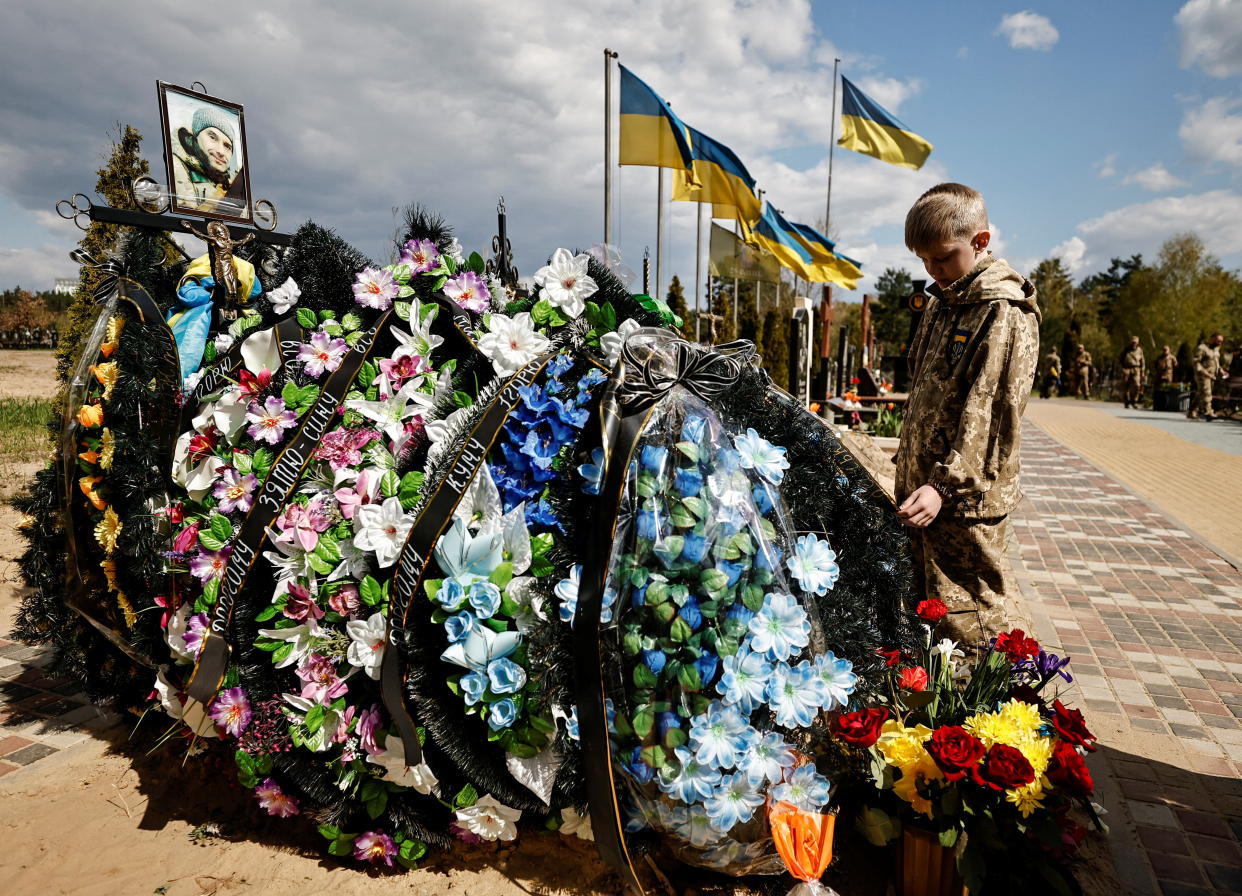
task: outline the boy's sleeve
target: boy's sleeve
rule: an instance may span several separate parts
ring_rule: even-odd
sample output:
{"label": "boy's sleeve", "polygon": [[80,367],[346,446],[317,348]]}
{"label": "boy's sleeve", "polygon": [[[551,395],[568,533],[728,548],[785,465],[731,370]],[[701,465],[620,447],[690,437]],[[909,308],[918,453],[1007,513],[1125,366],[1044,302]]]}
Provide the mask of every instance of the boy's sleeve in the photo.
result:
{"label": "boy's sleeve", "polygon": [[1027,314],[1006,302],[1001,302],[988,320],[987,330],[971,360],[967,378],[968,386],[957,432],[946,457],[934,466],[930,484],[946,498],[960,498],[986,491],[991,485],[983,476],[989,454],[1011,450],[1018,442],[1021,415],[1028,399],[1038,358],[1038,335]]}

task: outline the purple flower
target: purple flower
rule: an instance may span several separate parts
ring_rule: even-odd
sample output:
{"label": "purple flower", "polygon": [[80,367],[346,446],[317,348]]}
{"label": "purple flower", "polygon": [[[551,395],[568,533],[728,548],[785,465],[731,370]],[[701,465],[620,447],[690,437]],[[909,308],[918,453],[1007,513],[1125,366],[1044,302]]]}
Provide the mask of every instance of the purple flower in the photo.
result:
{"label": "purple flower", "polygon": [[394,299],[399,295],[400,287],[390,272],[386,270],[368,267],[356,275],[356,281],[352,288],[355,300],[359,305],[379,310],[386,310],[391,307]]}
{"label": "purple flower", "polygon": [[459,305],[469,311],[480,314],[488,310],[490,297],[490,293],[483,279],[477,274],[471,271],[465,271],[455,277],[448,279],[443,287],[443,292]]}
{"label": "purple flower", "polygon": [[231,546],[227,546],[218,551],[207,551],[201,550],[190,559],[190,572],[203,583],[222,578],[232,549]]}
{"label": "purple flower", "polygon": [[397,263],[408,266],[413,274],[427,273],[440,265],[440,254],[434,242],[430,240],[408,240],[404,245]]}
{"label": "purple flower", "polygon": [[286,430],[297,424],[297,413],[287,409],[284,400],[278,396],[269,396],[261,407],[255,400],[251,402],[244,418],[252,424],[247,429],[248,434],[258,441],[265,441],[273,445],[280,442]]}
{"label": "purple flower", "polygon": [[312,699],[325,706],[349,691],[346,682],[339,677],[334,663],[329,659],[316,653],[311,653],[299,666],[296,674],[304,682],[300,696],[307,699]]}
{"label": "purple flower", "polygon": [[234,738],[240,737],[252,720],[252,712],[249,701],[244,690],[239,686],[221,691],[211,705],[210,714],[214,722]]}
{"label": "purple flower", "polygon": [[379,705],[373,704],[370,708],[362,711],[358,718],[356,730],[361,745],[368,755],[377,755],[385,752],[384,748],[375,739],[376,732],[379,728],[382,720]]}
{"label": "purple flower", "polygon": [[181,637],[187,649],[197,658],[203,647],[209,627],[208,617],[206,613],[197,613],[188,618],[185,632]]}
{"label": "purple flower", "polygon": [[320,619],[325,615],[325,611],[320,607],[308,589],[296,583],[291,582],[288,586],[288,598],[282,612],[285,616],[304,623],[309,618],[316,620]]}
{"label": "purple flower", "polygon": [[388,866],[393,866],[393,858],[397,853],[396,844],[390,836],[380,831],[370,831],[360,834],[354,841],[353,855],[355,859],[372,863],[383,861]]}
{"label": "purple flower", "polygon": [[1014,665],[1014,670],[1024,673],[1031,679],[1038,682],[1041,687],[1059,674],[1068,684],[1074,680],[1065,668],[1070,663],[1071,658],[1067,656],[1063,658],[1055,654],[1046,652],[1042,648],[1038,654],[1030,659],[1025,659]]}
{"label": "purple flower", "polygon": [[218,501],[218,509],[225,513],[248,513],[253,505],[253,492],[258,484],[258,478],[252,474],[241,475],[234,467],[223,467],[220,471],[220,477],[214,487],[212,494]]}
{"label": "purple flower", "polygon": [[269,815],[281,817],[289,817],[299,814],[300,810],[297,800],[286,794],[272,778],[266,778],[254,791],[260,806],[267,811]]}
{"label": "purple flower", "polygon": [[327,461],[334,472],[361,464],[362,458],[361,449],[381,436],[372,429],[337,429],[323,436],[315,451],[315,458]]}
{"label": "purple flower", "polygon": [[353,584],[347,584],[331,594],[328,600],[330,607],[343,617],[352,617],[360,605],[360,597],[358,587]]}
{"label": "purple flower", "polygon": [[323,331],[317,331],[312,334],[308,343],[303,343],[300,347],[296,360],[305,362],[304,370],[310,376],[318,379],[326,372],[331,372],[337,369],[350,349],[344,339],[331,337]]}

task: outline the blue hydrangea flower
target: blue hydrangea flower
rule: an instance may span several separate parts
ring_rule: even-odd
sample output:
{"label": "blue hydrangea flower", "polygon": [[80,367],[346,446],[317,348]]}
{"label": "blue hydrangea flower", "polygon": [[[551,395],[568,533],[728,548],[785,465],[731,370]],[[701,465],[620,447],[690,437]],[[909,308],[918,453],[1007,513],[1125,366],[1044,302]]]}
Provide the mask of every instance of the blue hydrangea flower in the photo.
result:
{"label": "blue hydrangea flower", "polygon": [[721,772],[717,767],[699,762],[687,747],[683,746],[673,750],[676,761],[677,773],[668,778],[661,774],[657,782],[661,791],[685,803],[693,803],[709,799],[720,784]]}
{"label": "blue hydrangea flower", "polygon": [[466,610],[447,619],[444,624],[450,643],[455,643],[467,637],[477,624],[477,618]]}
{"label": "blue hydrangea flower", "polygon": [[691,719],[691,728],[689,734],[689,743],[698,762],[726,769],[733,767],[736,763],[739,755],[746,745],[750,727],[739,711],[719,701],[712,701],[706,712]]}
{"label": "blue hydrangea flower", "polygon": [[591,368],[577,383],[577,396],[575,400],[577,404],[582,405],[588,403],[591,399],[594,388],[607,380],[608,374],[596,368]]}
{"label": "blue hydrangea flower", "polygon": [[581,564],[575,564],[571,570],[569,577],[560,581],[554,588],[554,593],[560,602],[559,615],[561,621],[572,625],[576,611],[582,568]]}
{"label": "blue hydrangea flower", "polygon": [[756,809],[764,803],[765,798],[763,794],[749,784],[745,774],[739,772],[723,779],[721,786],[703,805],[713,827],[720,832],[727,832],[737,824],[750,820]]}
{"label": "blue hydrangea flower", "polygon": [[775,571],[779,566],[783,553],[782,549],[777,545],[771,542],[763,541],[755,553],[754,562],[756,568],[766,570]]}
{"label": "blue hydrangea flower", "polygon": [[725,614],[725,619],[735,619],[740,621],[743,625],[748,627],[750,620],[754,618],[755,612],[746,607],[744,603],[738,601],[728,608]]}
{"label": "blue hydrangea flower", "polygon": [[833,587],[839,576],[839,568],[836,562],[836,555],[827,542],[812,534],[805,534],[797,539],[793,555],[788,558],[786,564],[790,572],[804,591],[823,596]]}
{"label": "blue hydrangea flower", "polygon": [[720,661],[718,656],[708,650],[704,650],[695,661],[695,667],[698,673],[703,688],[707,688],[710,684],[718,669]]}
{"label": "blue hydrangea flower", "polygon": [[765,702],[768,682],[771,674],[771,665],[762,655],[743,648],[732,656],[723,659],[723,673],[716,685],[716,691],[721,694],[727,704],[736,705],[741,713],[748,715],[760,704]]}
{"label": "blue hydrangea flower", "polygon": [[532,475],[536,482],[545,482],[555,477],[555,472],[552,468],[552,463],[560,449],[560,444],[554,440],[549,432],[544,432],[539,429],[532,429],[527,435],[522,447],[522,453],[530,459]]}
{"label": "blue hydrangea flower", "polygon": [[785,663],[777,663],[774,667],[768,684],[767,699],[774,712],[777,724],[787,728],[809,728],[823,702],[822,687],[812,670],[810,664],[804,661],[794,668]]}
{"label": "blue hydrangea flower", "polygon": [[560,521],[546,499],[542,498],[532,506],[528,504],[526,514],[527,522],[549,529],[553,528],[562,529]]}
{"label": "blue hydrangea flower", "polygon": [[806,647],[809,642],[810,622],[805,611],[791,595],[780,592],[770,592],[765,597],[764,604],[749,624],[749,646],[751,650],[764,654],[773,661],[786,661],[796,651]]}
{"label": "blue hydrangea flower", "polygon": [[593,450],[590,463],[579,465],[578,471],[585,481],[581,489],[585,494],[594,495],[599,495],[602,484],[604,453],[603,447],[598,447]]}
{"label": "blue hydrangea flower", "polygon": [[497,694],[509,694],[518,692],[526,684],[527,674],[521,666],[507,658],[500,658],[489,662],[487,669],[487,676],[493,692]]}
{"label": "blue hydrangea flower", "polygon": [[789,776],[788,780],[772,789],[771,796],[774,801],[788,802],[805,811],[818,812],[828,803],[830,791],[830,783],[827,778],[819,774],[813,765],[807,764],[798,768]]}
{"label": "blue hydrangea flower", "polygon": [[748,428],[746,433],[734,436],[733,441],[739,457],[740,465],[745,469],[752,469],[761,477],[774,484],[779,484],[790,465],[785,456],[785,448],[774,445],[761,437],[754,428]]}
{"label": "blue hydrangea flower", "polygon": [[823,709],[832,710],[846,706],[859,677],[852,671],[852,663],[845,659],[837,658],[833,652],[828,651],[815,657],[812,667],[813,674],[823,687]]}
{"label": "blue hydrangea flower", "polygon": [[507,697],[491,705],[487,720],[489,727],[493,730],[499,730],[510,727],[517,720],[518,710],[514,700]]}
{"label": "blue hydrangea flower", "polygon": [[731,586],[736,585],[746,567],[741,563],[722,560],[718,560],[715,565],[715,569],[726,574],[727,578],[727,585]]}
{"label": "blue hydrangea flower", "polygon": [[490,581],[482,580],[471,584],[467,590],[467,600],[480,619],[489,619],[499,610],[501,603],[501,594],[499,588]]}
{"label": "blue hydrangea flower", "polygon": [[482,672],[472,671],[463,675],[458,682],[467,705],[474,705],[480,701],[488,685],[488,677]]}
{"label": "blue hydrangea flower", "polygon": [[682,724],[680,716],[675,712],[669,712],[660,712],[656,714],[656,727],[660,740],[664,740],[670,730],[682,730]]}
{"label": "blue hydrangea flower", "polygon": [[776,732],[771,731],[761,736],[757,736],[739,764],[739,771],[745,774],[749,783],[754,787],[758,787],[765,782],[776,784],[782,780],[786,769],[792,768],[796,759],[792,747]]}

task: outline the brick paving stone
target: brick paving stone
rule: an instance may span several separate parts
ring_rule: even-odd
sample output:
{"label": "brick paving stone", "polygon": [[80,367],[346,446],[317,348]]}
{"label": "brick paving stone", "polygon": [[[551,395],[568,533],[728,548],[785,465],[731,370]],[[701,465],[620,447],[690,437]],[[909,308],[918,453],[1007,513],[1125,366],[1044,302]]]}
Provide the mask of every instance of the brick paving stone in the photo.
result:
{"label": "brick paving stone", "polygon": [[48,745],[37,743],[32,744],[5,757],[6,761],[24,766],[57,752],[56,748]]}

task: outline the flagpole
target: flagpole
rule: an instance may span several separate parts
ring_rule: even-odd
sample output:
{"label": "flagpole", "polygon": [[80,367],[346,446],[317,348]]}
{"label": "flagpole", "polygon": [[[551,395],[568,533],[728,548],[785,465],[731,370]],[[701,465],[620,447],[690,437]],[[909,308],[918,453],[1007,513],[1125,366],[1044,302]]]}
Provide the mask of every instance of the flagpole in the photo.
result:
{"label": "flagpole", "polygon": [[657,248],[656,259],[655,298],[661,298],[661,293],[663,270],[664,240],[664,210],[663,201],[664,179],[664,167],[657,167]]}
{"label": "flagpole", "polygon": [[696,271],[695,290],[696,294],[695,301],[695,341],[700,343],[700,319],[701,315],[700,302],[702,291],[702,224],[703,202],[697,204],[696,233]]}
{"label": "flagpole", "polygon": [[605,94],[604,113],[604,137],[605,147],[604,170],[604,243],[611,246],[612,240],[612,154],[611,101],[612,91],[611,84],[612,60],[619,58],[619,54],[604,48],[604,90]]}
{"label": "flagpole", "polygon": [[735,240],[733,244],[734,256],[734,266],[735,276],[733,279],[733,331],[735,339],[740,338],[740,333],[738,327],[738,307],[740,299],[737,273],[738,267],[737,253],[739,236],[739,226],[735,217],[734,226],[734,230]]}
{"label": "flagpole", "polygon": [[835,58],[834,61],[831,115],[831,132],[829,150],[829,158],[824,235],[832,240],[830,225],[833,160],[835,144],[835,129],[837,120],[836,107],[839,58]]}

